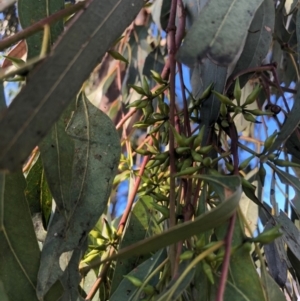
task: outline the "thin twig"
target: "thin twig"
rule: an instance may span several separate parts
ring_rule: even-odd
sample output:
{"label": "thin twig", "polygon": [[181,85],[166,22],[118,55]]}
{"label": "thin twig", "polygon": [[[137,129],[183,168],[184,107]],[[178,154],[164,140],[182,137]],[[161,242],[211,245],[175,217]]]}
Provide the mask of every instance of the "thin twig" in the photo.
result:
{"label": "thin twig", "polygon": [[[176,64],[175,53],[176,55],[176,39],[175,41],[176,28],[175,24],[177,5],[177,0],[173,0],[171,6],[169,20],[167,30],[167,37],[168,53],[170,65],[169,89],[170,93],[170,106],[169,121],[173,128],[175,127],[175,86]],[[176,226],[176,207],[175,196],[176,198],[175,189],[175,178],[171,176],[170,179],[169,209],[170,213],[169,224],[170,228]],[[173,132],[170,126],[169,137],[170,166],[170,171],[171,175],[176,174],[175,159],[175,142]],[[170,246],[169,252],[169,256],[171,265],[171,272],[174,279],[177,272],[176,255],[176,245],[172,245],[174,246]]]}
{"label": "thin twig", "polygon": [[87,4],[86,1],[80,1],[74,5],[70,6],[59,11],[37,22],[30,26],[15,34],[0,41],[0,51],[4,50],[8,47],[21,40],[30,36],[39,31],[43,30],[46,24],[50,25],[65,17],[70,15],[80,10],[85,8]]}
{"label": "thin twig", "polygon": [[[105,262],[103,266],[100,273],[86,297],[85,300],[88,301],[92,300],[100,286],[103,281],[106,277],[106,275],[110,266],[110,262]],[[109,255],[109,256],[113,255],[115,251],[114,250],[112,247],[110,254]]]}
{"label": "thin twig", "polygon": [[228,272],[229,268],[230,258],[231,246],[233,235],[234,228],[236,217],[236,211],[232,216],[230,220],[228,231],[226,236],[225,245],[225,253],[223,262],[222,267],[221,275],[217,294],[216,301],[223,301],[223,298],[225,290]]}
{"label": "thin twig", "polygon": [[239,138],[242,140],[244,140],[251,143],[262,145],[264,144],[264,142],[254,138],[245,136],[240,136]]}
{"label": "thin twig", "polygon": [[121,220],[120,220],[117,233],[121,235],[126,224],[128,217],[130,213],[136,196],[141,180],[141,178],[144,172],[146,164],[147,164],[150,158],[150,156],[145,156],[142,163],[137,177],[133,188],[130,192],[130,194],[128,197],[128,199],[127,204],[122,216]]}
{"label": "thin twig", "polygon": [[23,168],[23,173],[28,171],[32,164],[39,150],[38,147],[35,147],[30,156],[30,157],[27,162]]}
{"label": "thin twig", "polygon": [[177,8],[178,22],[178,26],[176,32],[176,49],[180,48],[178,47],[180,46],[185,34],[185,33],[186,13],[183,2],[182,0],[178,0],[177,3]]}
{"label": "thin twig", "polygon": [[243,70],[239,72],[233,76],[230,76],[226,84],[224,94],[226,94],[228,90],[235,80],[239,77],[246,74],[253,73],[268,71],[271,71],[274,66],[270,64],[261,66],[258,67],[254,67],[246,69]]}
{"label": "thin twig", "polygon": [[117,130],[121,128],[127,120],[137,112],[137,109],[135,108],[131,110],[130,110],[119,122],[116,126],[116,128]]}
{"label": "thin twig", "polygon": [[[286,92],[294,94],[297,94],[297,90],[295,89],[290,88],[286,87],[280,86],[283,91]],[[273,87],[278,88],[277,85],[268,78],[264,76],[265,78],[265,79],[269,85]]]}
{"label": "thin twig", "polygon": [[182,65],[179,63],[177,63],[178,71],[180,82],[182,94],[183,103],[184,121],[184,131],[185,135],[190,136],[191,136],[191,129],[189,121],[189,117],[187,101],[185,93],[185,87],[183,77]]}
{"label": "thin twig", "polygon": [[290,111],[286,98],[282,89],[280,83],[277,72],[276,67],[273,65],[271,65],[271,71],[273,75],[275,81],[275,85],[276,84],[279,91],[282,97],[284,103],[286,107],[286,111],[289,113]]}

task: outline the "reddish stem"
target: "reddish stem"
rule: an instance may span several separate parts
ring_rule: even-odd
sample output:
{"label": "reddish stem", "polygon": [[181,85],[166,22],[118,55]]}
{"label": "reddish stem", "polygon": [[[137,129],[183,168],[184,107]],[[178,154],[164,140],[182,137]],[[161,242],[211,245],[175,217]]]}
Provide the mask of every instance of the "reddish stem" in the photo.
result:
{"label": "reddish stem", "polygon": [[116,126],[116,128],[117,130],[121,128],[127,120],[137,112],[137,109],[135,108],[131,110],[124,116],[123,117]]}
{"label": "reddish stem", "polygon": [[[168,51],[170,66],[169,86],[170,96],[170,106],[169,121],[173,128],[175,127],[175,86],[176,64],[175,53],[176,55],[176,39],[175,41],[176,28],[175,24],[177,5],[177,0],[173,0],[171,3],[171,7],[169,20],[167,30],[167,39]],[[175,178],[171,176],[170,181],[169,208],[170,211],[169,226],[173,228],[176,224],[176,209],[175,196],[176,198],[175,189]],[[171,175],[175,174],[176,170],[175,163],[175,141],[172,129],[170,126],[169,137],[170,166],[170,173]],[[169,252],[169,256],[171,265],[171,272],[174,278],[177,272],[176,255],[176,246],[170,246]]]}
{"label": "reddish stem", "polygon": [[235,212],[230,219],[230,221],[228,231],[226,236],[225,245],[225,253],[223,262],[222,267],[221,275],[217,294],[216,301],[223,301],[223,298],[225,290],[228,273],[230,261],[231,244],[232,242],[234,228],[236,217],[236,212]]}
{"label": "reddish stem", "polygon": [[188,108],[187,101],[185,93],[185,87],[183,77],[182,65],[179,63],[177,63],[178,71],[180,82],[182,94],[183,103],[184,121],[184,132],[188,137],[191,136],[191,129],[190,125],[189,120]]}
{"label": "reddish stem", "polygon": [[[106,262],[102,268],[100,273],[86,297],[85,300],[88,301],[92,300],[99,288],[101,284],[106,277],[106,274],[110,266],[110,262]],[[110,255],[112,255],[111,253]]]}
{"label": "reddish stem", "polygon": [[186,13],[182,0],[178,0],[177,3],[178,26],[176,32],[176,48],[177,50],[180,46],[183,38],[185,34]]}
{"label": "reddish stem", "polygon": [[120,234],[122,233],[129,215],[135,199],[141,180],[141,176],[143,175],[145,168],[145,167],[148,162],[150,157],[149,156],[145,156],[142,163],[137,177],[133,188],[130,192],[130,194],[128,197],[128,199],[127,204],[121,219],[119,223],[118,230],[118,234]]}

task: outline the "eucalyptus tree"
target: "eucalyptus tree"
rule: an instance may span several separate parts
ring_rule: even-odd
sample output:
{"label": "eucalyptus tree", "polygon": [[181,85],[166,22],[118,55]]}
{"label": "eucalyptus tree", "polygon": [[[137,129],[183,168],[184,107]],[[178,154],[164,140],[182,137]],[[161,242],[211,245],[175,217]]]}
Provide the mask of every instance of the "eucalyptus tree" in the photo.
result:
{"label": "eucalyptus tree", "polygon": [[[300,152],[299,131],[299,81],[298,42],[300,20],[297,1],[247,0],[172,0],[119,0],[105,1],[87,0],[74,4],[59,0],[45,1],[19,0],[17,4],[18,18],[22,29],[16,32],[16,22],[1,22],[4,32],[0,47],[5,54],[1,71],[0,160],[0,292],[1,300],[178,300],[295,300],[299,293],[299,183]],[[10,81],[18,82],[19,91],[8,108],[4,93]],[[6,18],[17,10],[13,5],[4,12]]]}

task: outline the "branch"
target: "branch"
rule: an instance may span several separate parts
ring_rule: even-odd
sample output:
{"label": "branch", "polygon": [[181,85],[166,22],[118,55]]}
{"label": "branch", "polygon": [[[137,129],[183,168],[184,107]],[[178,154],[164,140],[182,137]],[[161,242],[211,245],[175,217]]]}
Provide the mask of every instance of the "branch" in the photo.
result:
{"label": "branch", "polygon": [[70,6],[55,13],[50,16],[43,19],[26,28],[12,36],[6,38],[1,41],[0,42],[0,51],[2,51],[19,41],[32,35],[35,33],[43,30],[46,24],[50,25],[65,17],[70,15],[80,10],[85,8],[86,4],[86,2],[84,1],[80,1],[74,5]]}
{"label": "branch", "polygon": [[231,246],[233,235],[234,228],[236,217],[236,211],[231,218],[225,242],[225,253],[222,268],[220,280],[217,294],[216,301],[223,301],[223,298],[225,290],[228,272],[229,268],[230,258]]}
{"label": "branch", "polygon": [[[168,53],[170,65],[170,76],[169,80],[170,90],[170,108],[169,119],[171,126],[169,132],[169,141],[170,163],[170,174],[172,175],[176,173],[175,160],[175,142],[173,132],[171,128],[175,128],[175,86],[176,64],[175,53],[176,55],[176,41],[175,37],[176,33],[176,28],[175,24],[177,5],[177,0],[173,0],[171,6],[170,15],[168,24],[167,29],[167,37]],[[176,211],[175,196],[176,198],[175,189],[175,178],[171,176],[170,179],[169,207],[170,215],[169,223],[170,228],[176,226]],[[174,278],[177,272],[176,255],[176,246],[170,246],[169,252],[169,256],[171,265],[171,271]]]}

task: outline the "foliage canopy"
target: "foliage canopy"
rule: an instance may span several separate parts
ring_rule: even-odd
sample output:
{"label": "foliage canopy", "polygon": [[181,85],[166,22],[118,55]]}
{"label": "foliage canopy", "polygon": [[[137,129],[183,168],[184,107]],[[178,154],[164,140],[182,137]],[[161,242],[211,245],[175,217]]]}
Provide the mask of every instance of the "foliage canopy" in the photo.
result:
{"label": "foliage canopy", "polygon": [[[275,301],[294,300],[299,297],[300,241],[299,237],[300,195],[299,171],[300,165],[300,122],[299,61],[300,17],[297,1],[247,0],[204,0],[113,0],[109,1],[87,0],[75,4],[57,0],[17,0],[18,15],[22,30],[17,33],[15,21],[8,23],[0,48],[5,53],[1,69],[0,119],[0,299],[5,301],[40,300],[52,301],[109,300],[186,300],[221,301],[256,300]],[[4,88],[11,81],[19,83],[19,91],[7,109]],[[3,11],[6,18],[16,10],[14,5]]]}

